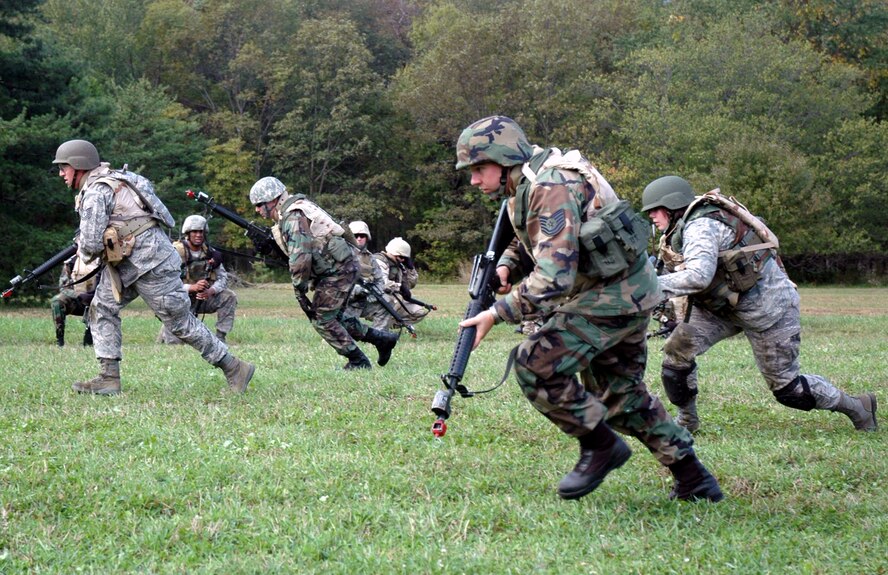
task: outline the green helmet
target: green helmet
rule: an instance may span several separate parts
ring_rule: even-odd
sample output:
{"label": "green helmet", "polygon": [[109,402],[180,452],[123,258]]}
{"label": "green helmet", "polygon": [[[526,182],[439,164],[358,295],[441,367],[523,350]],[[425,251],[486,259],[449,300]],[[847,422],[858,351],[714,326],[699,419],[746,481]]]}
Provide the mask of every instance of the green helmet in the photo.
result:
{"label": "green helmet", "polygon": [[208,225],[207,221],[203,216],[197,215],[189,215],[184,221],[182,226],[181,233],[183,236],[192,231],[203,231],[206,235],[208,232]]}
{"label": "green helmet", "polygon": [[520,126],[513,120],[505,116],[491,116],[475,122],[464,129],[459,138],[456,147],[457,158],[456,169],[461,169],[471,166],[489,162],[504,166],[511,166],[527,162],[533,154],[533,148]]}
{"label": "green helmet", "polygon": [[76,170],[92,170],[100,165],[100,160],[98,152],[95,146],[91,143],[85,140],[69,140],[60,145],[57,150],[53,164],[67,164],[71,166]]}
{"label": "green helmet", "polygon": [[287,190],[282,182],[276,178],[272,177],[264,177],[254,183],[249,194],[251,203],[255,206],[267,202],[271,201],[277,198]]}
{"label": "green helmet", "polygon": [[695,194],[689,182],[679,176],[664,176],[653,181],[644,189],[642,197],[642,211],[647,212],[661,207],[671,211],[685,208],[695,200]]}

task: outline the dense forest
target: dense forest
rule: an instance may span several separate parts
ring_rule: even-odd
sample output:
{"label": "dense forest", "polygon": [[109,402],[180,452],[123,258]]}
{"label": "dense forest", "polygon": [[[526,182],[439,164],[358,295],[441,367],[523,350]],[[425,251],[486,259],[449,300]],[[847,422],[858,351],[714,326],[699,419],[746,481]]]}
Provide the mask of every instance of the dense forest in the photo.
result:
{"label": "dense forest", "polygon": [[[342,218],[368,221],[377,250],[397,234],[413,244],[418,264],[438,278],[453,277],[472,254],[484,246],[494,211],[454,168],[454,144],[462,128],[480,117],[500,113],[518,119],[534,144],[582,149],[619,193],[637,204],[645,184],[663,174],[682,174],[701,192],[718,186],[767,220],[788,256],[882,253],[888,248],[888,228],[881,210],[888,195],[888,0],[9,0],[0,2],[0,222],[5,249],[0,254],[0,279],[41,261],[70,242],[77,225],[72,196],[50,164],[58,144],[70,138],[94,141],[104,160],[149,176],[178,221],[200,208],[183,195],[187,188],[201,189],[251,218],[247,192],[257,178],[272,174]],[[211,241],[231,247],[249,246],[237,229],[211,220]]]}

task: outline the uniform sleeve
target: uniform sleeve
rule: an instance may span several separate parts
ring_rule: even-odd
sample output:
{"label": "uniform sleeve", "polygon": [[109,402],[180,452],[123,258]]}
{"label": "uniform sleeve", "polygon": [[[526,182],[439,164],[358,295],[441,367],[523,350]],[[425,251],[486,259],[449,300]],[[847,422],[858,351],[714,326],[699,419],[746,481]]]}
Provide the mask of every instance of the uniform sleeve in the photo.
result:
{"label": "uniform sleeve", "polygon": [[409,288],[411,289],[415,288],[418,282],[418,272],[415,268],[413,269],[406,268],[402,270],[402,283],[406,283]]}
{"label": "uniform sleeve", "polygon": [[388,259],[383,254],[375,254],[374,257],[377,261],[382,275],[382,288],[384,292],[388,293],[399,292],[400,283],[391,277],[393,276],[391,265]]}
{"label": "uniform sleeve", "polygon": [[85,190],[81,199],[79,209],[80,220],[79,251],[84,262],[90,262],[102,255],[103,248],[102,240],[105,229],[109,226],[110,216],[114,206],[114,196],[112,188],[106,184],[98,183]]}
{"label": "uniform sleeve", "polygon": [[310,234],[308,221],[298,209],[288,213],[281,223],[281,231],[288,247],[289,265],[293,285],[298,286],[307,282],[311,279],[312,261],[312,238]]}
{"label": "uniform sleeve", "polygon": [[519,323],[526,316],[532,314],[545,314],[563,302],[572,289],[576,280],[579,255],[578,231],[581,223],[580,204],[570,186],[560,183],[537,183],[529,194],[526,226],[535,263],[534,268],[512,292],[496,302],[495,310],[499,318],[511,323]]}
{"label": "uniform sleeve", "polygon": [[693,294],[701,291],[710,285],[716,272],[718,255],[722,245],[728,246],[732,243],[734,234],[730,227],[709,217],[700,217],[687,224],[683,231],[683,244],[682,253],[684,261],[684,269],[659,277],[660,288],[667,297],[673,297]]}

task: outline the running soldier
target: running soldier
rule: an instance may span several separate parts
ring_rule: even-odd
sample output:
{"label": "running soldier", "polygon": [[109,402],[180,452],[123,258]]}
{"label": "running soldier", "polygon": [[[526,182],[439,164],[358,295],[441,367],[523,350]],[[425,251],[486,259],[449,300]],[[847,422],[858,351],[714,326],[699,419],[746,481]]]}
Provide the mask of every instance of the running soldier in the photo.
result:
{"label": "running soldier", "polygon": [[70,140],[58,147],[53,164],[58,165],[58,174],[72,190],[78,191],[74,206],[80,217],[79,255],[87,264],[101,258],[105,263],[90,309],[90,320],[96,356],[101,366],[100,374],[91,380],[75,382],[72,387],[76,392],[107,395],[121,392],[120,363],[122,357],[121,310],[139,296],[172,333],[199,351],[206,361],[223,370],[230,390],[243,393],[254,373],[254,366],[231,355],[226,345],[213,335],[190,311],[190,302],[179,275],[181,259],[159,224],[173,228],[173,218],[154,192],[152,182],[133,172],[112,170],[108,163],[102,163],[95,145],[85,140]]}
{"label": "running soldier", "polygon": [[676,271],[659,277],[660,286],[666,297],[689,296],[690,311],[672,333],[665,344],[661,375],[663,386],[670,400],[678,409],[677,421],[693,433],[700,425],[696,402],[698,391],[696,358],[724,339],[743,333],[750,343],[759,370],[777,401],[785,406],[804,411],[815,409],[841,412],[849,417],[857,431],[876,431],[876,397],[872,392],[850,397],[821,375],[801,374],[799,359],[801,332],[798,290],[786,274],[778,258],[774,236],[761,221],[740,205],[717,193],[710,193],[698,198],[687,181],[677,176],[664,176],[650,183],[642,193],[643,209],[658,228],[671,230],[663,247],[662,260],[674,262]]}
{"label": "running soldier", "polygon": [[582,243],[581,225],[588,220],[605,221],[598,216],[619,200],[599,172],[575,151],[562,155],[558,149],[532,146],[517,123],[505,116],[492,116],[468,125],[458,139],[456,169],[470,169],[471,184],[493,199],[509,198],[508,213],[516,235],[535,264],[529,274],[522,278],[518,250],[506,250],[497,267],[503,296],[488,310],[460,323],[461,327],[476,326],[476,347],[495,323],[520,324],[528,315],[537,314],[545,323],[518,346],[515,359],[518,384],[533,406],[566,434],[577,438],[581,454],[575,468],[561,479],[557,492],[564,499],[578,499],[596,489],[610,472],[625,464],[632,450],[612,429],[636,437],[675,478],[669,498],[718,501],[724,498],[717,481],[694,455],[692,435],[674,423],[660,401],[649,393],[643,381],[647,357],[646,334],[652,310],[660,299],[655,272],[644,252],[614,275],[603,277],[601,267]]}

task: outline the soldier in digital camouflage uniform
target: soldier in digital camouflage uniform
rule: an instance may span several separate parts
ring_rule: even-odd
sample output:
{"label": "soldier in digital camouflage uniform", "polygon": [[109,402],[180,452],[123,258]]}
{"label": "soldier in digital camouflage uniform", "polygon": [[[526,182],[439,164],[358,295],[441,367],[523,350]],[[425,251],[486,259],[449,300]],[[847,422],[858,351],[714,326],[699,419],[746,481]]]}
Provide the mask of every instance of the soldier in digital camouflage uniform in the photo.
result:
{"label": "soldier in digital camouflage uniform", "polygon": [[359,266],[354,247],[347,241],[345,230],[320,208],[301,194],[290,195],[282,182],[273,177],[264,177],[257,181],[250,190],[250,200],[258,214],[277,222],[273,230],[279,246],[289,257],[289,268],[294,288],[305,294],[312,286],[315,294],[311,304],[312,326],[323,339],[341,355],[348,359],[344,369],[369,369],[371,364],[354,340],[369,342],[377,348],[379,366],[386,366],[400,335],[370,328],[356,320],[346,320],[344,316],[349,295],[358,278]]}
{"label": "soldier in digital camouflage uniform", "polygon": [[[96,283],[96,276],[93,272],[101,262],[97,260],[88,265],[83,263],[81,259],[76,254],[64,262],[59,282],[59,293],[53,296],[50,303],[56,331],[56,340],[59,347],[65,346],[66,315],[75,315],[83,317],[93,299]],[[82,342],[85,347],[93,345],[91,330],[87,322]]]}
{"label": "soldier in digital camouflage uniform", "polygon": [[[581,253],[578,230],[586,211],[618,200],[602,177],[595,188],[578,171],[540,167],[553,151],[531,146],[519,125],[505,116],[493,116],[478,121],[465,128],[457,141],[457,169],[470,168],[472,184],[492,198],[509,197],[509,216],[517,236],[535,263],[532,272],[513,287],[519,267],[517,251],[508,249],[496,267],[505,295],[488,310],[460,323],[460,327],[477,326],[476,346],[496,322],[520,323],[528,314],[539,314],[545,324],[518,347],[515,361],[518,383],[532,405],[565,433],[579,440],[581,456],[574,469],[561,480],[557,491],[562,498],[577,499],[597,488],[608,473],[624,464],[631,454],[629,447],[612,429],[636,437],[676,478],[669,498],[718,501],[723,498],[718,483],[694,454],[692,435],[672,421],[661,402],[649,393],[643,381],[647,356],[646,333],[651,311],[660,299],[655,273],[646,256],[638,259],[627,270],[603,281],[579,272]],[[521,169],[525,166],[536,175],[534,184]],[[527,216],[515,219],[520,210]]]}
{"label": "soldier in digital camouflage uniform", "polygon": [[766,244],[753,228],[723,207],[703,202],[698,202],[690,184],[679,176],[665,176],[650,183],[643,192],[643,209],[655,224],[671,230],[663,247],[665,259],[682,264],[677,271],[659,277],[660,288],[667,297],[689,295],[692,307],[688,321],[679,324],[665,344],[662,371],[662,382],[670,400],[679,410],[677,421],[693,432],[699,428],[696,398],[698,391],[696,358],[723,339],[743,333],[751,345],[757,366],[777,401],[785,406],[805,411],[815,409],[837,411],[847,415],[857,430],[872,431],[876,430],[876,397],[872,393],[850,396],[838,389],[823,376],[799,373],[800,330],[799,293],[782,268],[774,248],[752,249],[757,266],[761,271],[751,288],[741,293],[733,292],[726,283],[724,261],[719,252]]}
{"label": "soldier in digital camouflage uniform", "polygon": [[[383,291],[392,307],[405,322],[411,325],[419,322],[428,315],[429,310],[406,299],[411,296],[411,290],[416,287],[419,277],[411,256],[411,245],[400,237],[394,237],[386,246],[384,250],[372,255],[381,271],[383,278]],[[392,329],[398,327],[398,322],[378,302],[373,302],[368,306],[367,317],[372,322],[374,327],[380,329]]]}
{"label": "soldier in digital camouflage uniform", "polygon": [[[96,356],[101,365],[100,374],[91,380],[73,383],[76,392],[105,395],[118,394],[121,389],[119,364],[122,356],[121,310],[139,296],[172,333],[199,351],[205,360],[223,370],[230,390],[243,393],[253,375],[254,366],[231,355],[226,345],[213,335],[190,311],[190,303],[179,274],[181,260],[159,223],[172,227],[175,222],[157,197],[150,182],[136,173],[111,170],[108,164],[101,162],[95,146],[86,140],[69,140],[58,148],[53,163],[58,165],[59,175],[71,189],[79,191],[74,205],[80,217],[79,256],[87,263],[101,257],[106,261],[89,311]],[[106,249],[110,243],[115,249]]]}
{"label": "soldier in digital camouflage uniform", "polygon": [[[222,261],[222,254],[214,249],[206,242],[209,231],[207,220],[199,215],[189,215],[183,223],[181,240],[172,243],[181,259],[183,283],[191,301],[191,311],[196,315],[217,313],[215,328],[216,335],[223,343],[232,329],[236,315],[237,299],[235,292],[228,288],[229,277]],[[184,343],[176,338],[165,325],[161,330],[158,338],[161,343],[176,344]]]}

